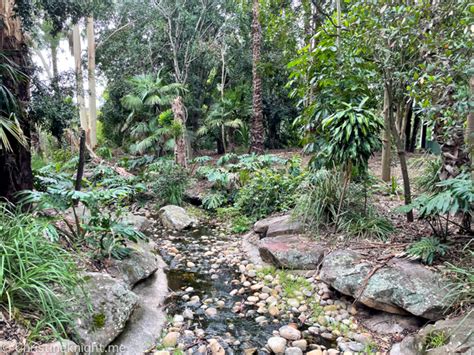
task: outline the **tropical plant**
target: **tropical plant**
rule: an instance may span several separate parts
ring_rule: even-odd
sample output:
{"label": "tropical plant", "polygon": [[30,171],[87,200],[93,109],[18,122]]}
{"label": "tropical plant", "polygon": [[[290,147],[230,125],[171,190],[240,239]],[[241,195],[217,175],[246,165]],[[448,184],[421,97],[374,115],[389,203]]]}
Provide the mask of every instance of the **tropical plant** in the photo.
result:
{"label": "tropical plant", "polygon": [[407,254],[413,257],[420,258],[422,262],[426,264],[431,265],[435,259],[439,256],[445,256],[448,246],[442,243],[439,239],[432,237],[426,237],[410,245],[407,250]]}
{"label": "tropical plant", "polygon": [[461,225],[450,217],[457,215],[469,216],[472,217],[473,206],[474,202],[474,184],[469,173],[463,173],[454,178],[442,181],[436,185],[441,191],[430,195],[422,195],[417,198],[410,204],[397,209],[402,212],[413,210],[418,210],[418,218],[426,220],[429,224],[436,236],[440,237],[444,240],[449,235],[449,225],[453,224],[465,231],[471,226]]}
{"label": "tropical plant", "polygon": [[238,117],[239,111],[234,107],[234,102],[226,98],[222,98],[221,101],[212,105],[203,123],[203,124],[197,132],[198,135],[202,136],[212,132],[221,138],[220,139],[223,145],[224,152],[226,154],[229,140],[227,133],[228,129],[238,129],[242,127],[243,121]]}
{"label": "tropical plant", "polygon": [[203,206],[207,209],[210,210],[214,210],[224,205],[228,200],[227,196],[223,193],[218,191],[214,192],[212,192],[205,195],[202,201]]}
{"label": "tropical plant", "polygon": [[183,89],[182,85],[177,83],[166,84],[164,79],[159,71],[156,76],[149,74],[138,75],[129,80],[132,92],[124,96],[121,100],[122,105],[127,109],[131,111],[126,121],[121,130],[122,132],[129,131],[135,142],[132,146],[132,151],[142,154],[148,149],[153,148],[160,157],[164,148],[168,150],[173,143],[170,140],[180,133],[183,128],[172,120],[172,114],[168,109],[172,101]]}
{"label": "tropical plant", "polygon": [[272,213],[282,211],[287,211],[295,206],[296,200],[295,192],[304,175],[294,176],[289,174],[284,170],[274,170],[266,168],[256,171],[251,178],[238,192],[235,202],[235,206],[243,213],[247,216],[256,219],[268,216]]}
{"label": "tropical plant", "polygon": [[65,305],[73,300],[76,288],[80,281],[76,271],[76,266],[71,255],[63,249],[60,245],[53,241],[57,232],[54,227],[47,221],[31,214],[25,214],[8,205],[0,204],[0,304],[7,309],[9,316],[13,318],[18,310],[31,315],[32,337],[38,336],[40,331],[47,327],[52,330],[58,335],[65,335],[68,324],[72,321],[71,314],[65,310]]}
{"label": "tropical plant", "polygon": [[175,205],[181,205],[182,203],[185,190],[189,182],[189,177],[187,171],[171,160],[162,158],[151,164],[145,169],[144,178],[158,200],[160,205],[172,204]]}
{"label": "tropical plant", "polygon": [[[448,269],[451,275],[451,281],[447,288],[449,291],[446,297],[451,300],[452,304],[459,307],[468,306],[468,307],[472,305],[474,301],[474,266],[463,266],[455,265],[451,263],[447,263]],[[474,259],[474,253],[472,250],[468,250],[467,258]],[[469,247],[469,243],[465,246]]]}
{"label": "tropical plant", "polygon": [[18,109],[17,99],[7,83],[11,82],[15,83],[26,80],[26,75],[21,72],[16,64],[9,59],[6,55],[0,52],[0,134],[0,150],[12,151],[10,139],[13,139],[25,147],[28,144],[15,114]]}

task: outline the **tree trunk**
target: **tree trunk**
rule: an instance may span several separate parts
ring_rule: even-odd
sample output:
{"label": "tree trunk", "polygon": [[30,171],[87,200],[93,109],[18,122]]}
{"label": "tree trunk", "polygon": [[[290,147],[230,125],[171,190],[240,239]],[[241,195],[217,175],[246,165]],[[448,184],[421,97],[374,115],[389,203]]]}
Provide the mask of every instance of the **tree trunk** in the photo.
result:
{"label": "tree trunk", "polygon": [[90,146],[93,150],[97,144],[97,118],[96,97],[95,60],[95,48],[94,25],[94,21],[93,17],[87,17],[87,29],[88,51],[88,75],[89,97],[89,113],[90,135]]}
{"label": "tree trunk", "polygon": [[77,170],[75,185],[75,189],[76,191],[80,191],[81,190],[83,174],[84,172],[85,159],[85,155],[86,145],[85,147],[86,140],[86,136],[85,131],[81,128],[80,134],[79,155],[78,169]]}
{"label": "tree trunk", "polygon": [[406,129],[409,124],[408,122],[411,121],[413,111],[412,108],[413,104],[413,100],[412,99],[408,99],[405,105],[403,113],[400,131],[400,136],[402,143],[405,147],[405,150],[407,150],[406,148],[408,140],[407,137],[410,134],[406,135]]}
{"label": "tree trunk", "polygon": [[177,96],[172,103],[172,109],[174,116],[175,121],[182,127],[182,131],[180,133],[175,139],[175,160],[177,164],[185,168],[187,167],[187,159],[186,155],[187,151],[186,146],[186,140],[185,136],[186,132],[186,119],[183,101],[181,96]]}
{"label": "tree trunk", "polygon": [[413,126],[411,132],[410,143],[408,151],[410,152],[414,152],[416,148],[417,138],[417,136],[421,121],[419,113],[414,115]]}
{"label": "tree trunk", "polygon": [[[33,189],[33,178],[31,168],[31,157],[29,144],[30,138],[30,124],[25,107],[26,104],[29,100],[29,82],[28,78],[24,78],[18,81],[5,80],[2,84],[8,87],[18,101],[19,108],[16,113],[23,133],[28,140],[28,146],[24,146],[10,136],[8,137],[13,151],[7,151],[4,149],[0,149],[0,196],[14,202],[16,192],[26,189]],[[24,41],[20,18],[14,13],[15,0],[2,0],[0,3],[0,13],[4,25],[0,27],[0,50],[10,61],[14,63],[23,71],[29,67],[28,49]],[[2,101],[0,103],[0,110],[4,109]]]}
{"label": "tree trunk", "polygon": [[[470,159],[471,173],[471,177],[474,181],[474,112],[472,108],[472,106],[468,114],[467,125],[467,140],[469,148]],[[471,93],[470,97],[470,102],[474,102],[474,76],[471,76],[470,81],[470,93]]]}
{"label": "tree trunk", "polygon": [[[406,158],[406,153],[404,149],[403,143],[398,132],[395,120],[393,116],[392,103],[392,96],[390,84],[385,83],[385,89],[387,94],[387,98],[388,114],[391,130],[392,135],[394,138],[400,163],[400,166],[402,174],[404,190],[405,205],[411,204],[411,191]],[[413,211],[411,211],[406,214],[408,222],[413,222]]]}
{"label": "tree trunk", "polygon": [[259,154],[264,153],[264,136],[263,113],[262,90],[262,84],[259,71],[259,67],[261,52],[261,28],[259,20],[259,0],[253,0],[253,10],[252,33],[252,49],[253,53],[252,64],[253,92],[253,114],[251,126],[251,142],[250,151]]}
{"label": "tree trunk", "polygon": [[384,90],[384,109],[383,113],[384,119],[384,128],[382,140],[382,180],[386,182],[390,182],[391,178],[391,139],[389,113],[388,99],[387,90]]}
{"label": "tree trunk", "polygon": [[428,124],[427,122],[423,122],[422,126],[421,139],[421,147],[422,149],[426,149],[426,145],[427,133]]}
{"label": "tree trunk", "polygon": [[75,64],[76,82],[77,100],[79,108],[80,119],[81,127],[86,133],[87,141],[90,145],[90,133],[87,115],[85,107],[84,89],[83,80],[82,68],[81,61],[81,43],[79,23],[73,26],[73,49]]}

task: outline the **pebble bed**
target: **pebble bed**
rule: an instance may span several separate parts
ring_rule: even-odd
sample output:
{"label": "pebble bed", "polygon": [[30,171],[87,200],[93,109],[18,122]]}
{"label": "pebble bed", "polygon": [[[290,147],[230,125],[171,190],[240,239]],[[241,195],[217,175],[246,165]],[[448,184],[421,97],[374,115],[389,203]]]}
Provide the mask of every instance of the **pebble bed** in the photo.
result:
{"label": "pebble bed", "polygon": [[382,354],[374,340],[358,323],[356,318],[357,310],[352,301],[332,292],[326,284],[320,281],[313,271],[297,275],[289,272],[254,264],[248,261],[241,248],[241,239],[237,236],[228,236],[223,226],[212,230],[198,229],[187,232],[165,232],[159,240],[160,252],[169,266],[167,271],[169,286],[172,292],[167,302],[168,321],[155,349],[149,352],[156,355],[179,354],[284,354],[289,355]]}

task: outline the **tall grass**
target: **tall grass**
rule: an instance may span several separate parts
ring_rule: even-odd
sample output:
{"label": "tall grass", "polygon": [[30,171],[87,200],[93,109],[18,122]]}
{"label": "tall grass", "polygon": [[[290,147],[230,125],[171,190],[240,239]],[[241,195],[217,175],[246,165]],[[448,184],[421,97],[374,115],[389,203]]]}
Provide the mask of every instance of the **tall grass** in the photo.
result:
{"label": "tall grass", "polygon": [[32,336],[38,336],[40,331],[48,329],[57,335],[64,335],[66,326],[71,320],[71,316],[66,311],[64,307],[69,301],[65,295],[72,295],[79,281],[74,262],[70,255],[57,244],[49,240],[48,236],[51,231],[51,226],[40,221],[30,214],[22,213],[16,210],[10,205],[0,204],[0,307],[5,308],[12,319],[19,312],[30,321]]}

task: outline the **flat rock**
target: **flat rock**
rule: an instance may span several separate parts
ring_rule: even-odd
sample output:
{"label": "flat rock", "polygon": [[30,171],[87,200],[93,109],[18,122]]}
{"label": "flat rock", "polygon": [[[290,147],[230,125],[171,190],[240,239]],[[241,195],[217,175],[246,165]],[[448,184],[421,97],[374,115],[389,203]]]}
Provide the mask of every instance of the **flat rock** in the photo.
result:
{"label": "flat rock", "polygon": [[203,199],[212,187],[212,183],[207,180],[200,180],[198,181],[194,181],[193,183],[189,184],[184,193],[184,199],[190,203],[196,206],[202,205]]}
{"label": "flat rock", "polygon": [[361,254],[350,250],[338,250],[331,253],[324,258],[320,274],[321,280],[329,284],[341,293],[358,298],[359,302],[369,307],[391,313],[402,314],[410,313],[414,315],[433,320],[442,319],[444,312],[450,307],[450,301],[447,295],[448,291],[446,282],[441,275],[428,269],[420,264],[406,260],[394,258],[381,268],[375,271],[367,282],[367,278],[375,266],[364,260]]}
{"label": "flat rock", "polygon": [[260,235],[261,238],[270,237],[274,237],[282,235],[288,235],[298,233],[303,230],[303,225],[299,222],[293,221],[290,215],[282,215],[284,216],[270,217],[266,218],[255,223],[253,227],[253,230]]}
{"label": "flat rock", "polygon": [[417,331],[422,326],[423,322],[418,318],[411,316],[407,316],[382,312],[377,312],[376,314],[372,314],[367,318],[361,321],[365,328],[374,332],[385,335],[399,334],[407,332],[411,333]]}
{"label": "flat rock", "polygon": [[166,228],[173,229],[178,231],[182,230],[191,226],[197,222],[195,218],[189,216],[185,209],[181,207],[173,205],[168,205],[160,208],[160,217],[163,224]]}
{"label": "flat rock", "polygon": [[262,260],[281,268],[298,269],[316,269],[323,259],[326,249],[316,242],[302,236],[294,235],[282,236],[262,239],[259,243],[259,252]]}
{"label": "flat rock", "polygon": [[101,273],[87,273],[84,275],[85,283],[83,288],[87,296],[80,299],[77,305],[72,306],[72,312],[78,316],[75,320],[73,332],[73,337],[79,345],[88,347],[95,350],[91,353],[99,353],[101,349],[103,350],[120,334],[138,302],[138,296],[130,290],[128,286],[122,281],[111,277],[110,275]]}
{"label": "flat rock", "polygon": [[133,287],[138,282],[147,278],[153,274],[159,268],[158,256],[153,251],[153,245],[145,242],[140,242],[138,243],[130,243],[126,246],[133,250],[129,256],[121,260],[111,259],[110,261],[111,265],[108,269],[109,273],[118,278],[122,279],[129,287]]}

